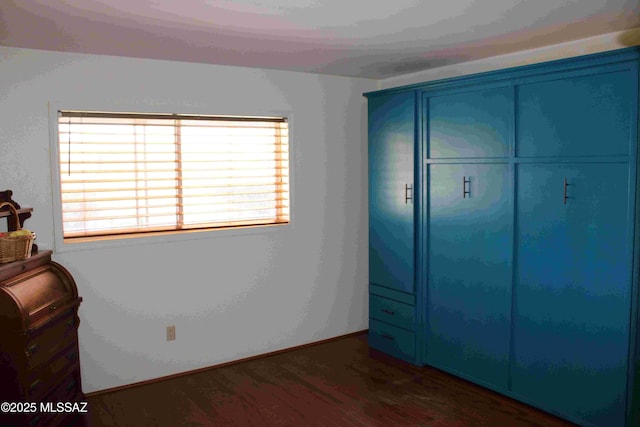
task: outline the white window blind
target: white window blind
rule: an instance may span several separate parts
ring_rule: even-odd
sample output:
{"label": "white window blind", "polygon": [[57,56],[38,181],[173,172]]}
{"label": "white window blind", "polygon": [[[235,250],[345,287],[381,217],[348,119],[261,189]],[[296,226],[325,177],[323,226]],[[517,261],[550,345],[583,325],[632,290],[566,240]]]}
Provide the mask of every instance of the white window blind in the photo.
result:
{"label": "white window blind", "polygon": [[241,117],[60,111],[58,115],[61,196],[64,238],[208,228],[289,223],[289,194],[288,123],[284,117]]}

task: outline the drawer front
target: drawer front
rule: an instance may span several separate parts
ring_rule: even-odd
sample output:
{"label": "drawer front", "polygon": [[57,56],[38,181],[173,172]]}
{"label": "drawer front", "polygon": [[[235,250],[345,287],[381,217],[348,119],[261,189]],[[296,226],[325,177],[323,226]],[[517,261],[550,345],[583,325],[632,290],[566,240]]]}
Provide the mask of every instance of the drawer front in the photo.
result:
{"label": "drawer front", "polygon": [[24,350],[27,362],[27,369],[34,369],[51,358],[58,351],[76,340],[78,322],[75,310],[69,310],[65,315],[46,325],[36,331],[31,336]]}
{"label": "drawer front", "polygon": [[410,362],[415,363],[415,333],[384,323],[370,318],[369,327],[368,339],[370,347]]}
{"label": "drawer front", "polygon": [[39,324],[45,322],[49,322],[47,318],[53,316],[57,315],[58,311],[67,306],[71,303],[69,294],[62,294],[58,299],[45,302],[45,303],[30,313],[30,325]]}
{"label": "drawer front", "polygon": [[[56,388],[41,398],[21,401],[27,404],[36,403],[35,411],[15,413],[4,413],[0,412],[0,427],[67,427],[73,425],[73,421],[79,418],[81,414],[77,413],[57,412],[57,402],[84,402],[84,396],[81,391],[80,374],[79,367],[67,373],[56,385]],[[50,410],[41,411],[40,402],[48,403],[52,403]]]}
{"label": "drawer front", "polygon": [[74,342],[73,344],[57,354],[48,362],[39,369],[28,373],[24,385],[26,389],[25,394],[31,400],[35,400],[47,393],[57,386],[61,379],[68,375],[79,366],[79,361],[77,344]]}
{"label": "drawer front", "polygon": [[411,331],[415,331],[414,319],[415,321],[415,310],[414,306],[374,295],[370,295],[370,317],[374,319],[386,322],[403,328]]}
{"label": "drawer front", "polygon": [[[81,391],[79,367],[62,379],[59,383],[58,387],[42,399],[43,402],[53,402],[53,405],[57,405],[57,402],[75,402],[82,401],[84,398]],[[72,413],[60,412],[40,412],[30,417],[28,425],[34,427],[53,427],[74,425],[73,421],[77,419],[81,414],[73,412]]]}

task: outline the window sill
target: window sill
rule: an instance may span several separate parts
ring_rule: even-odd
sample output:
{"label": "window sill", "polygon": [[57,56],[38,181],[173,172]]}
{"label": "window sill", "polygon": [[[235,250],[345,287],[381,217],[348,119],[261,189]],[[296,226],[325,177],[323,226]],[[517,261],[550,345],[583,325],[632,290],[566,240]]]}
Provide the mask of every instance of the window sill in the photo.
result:
{"label": "window sill", "polygon": [[55,241],[55,252],[64,252],[83,251],[95,249],[106,249],[110,248],[152,245],[193,240],[202,240],[240,236],[260,235],[278,233],[283,232],[283,228],[290,228],[293,224],[287,223],[248,226],[175,231],[152,232],[126,235],[128,234],[117,235],[60,239],[62,242]]}

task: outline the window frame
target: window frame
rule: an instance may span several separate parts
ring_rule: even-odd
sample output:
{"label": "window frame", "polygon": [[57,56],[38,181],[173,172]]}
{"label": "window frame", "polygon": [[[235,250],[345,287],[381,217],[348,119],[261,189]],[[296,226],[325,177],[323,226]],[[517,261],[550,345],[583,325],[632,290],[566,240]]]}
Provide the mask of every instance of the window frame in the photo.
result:
{"label": "window frame", "polygon": [[[281,233],[285,230],[290,230],[294,228],[295,219],[295,202],[294,193],[295,185],[294,124],[293,113],[289,110],[269,110],[236,112],[212,113],[189,107],[169,108],[158,111],[139,106],[129,107],[120,106],[107,108],[103,106],[99,108],[74,105],[70,107],[65,104],[48,102],[50,152],[53,207],[53,249],[58,252],[64,252],[91,249],[96,249],[137,245],[145,245],[190,240],[194,240],[262,234]],[[65,239],[63,233],[63,220],[61,194],[59,133],[58,122],[58,113],[62,110],[95,111],[134,111],[141,114],[170,114],[165,110],[177,110],[177,114],[233,116],[285,117],[288,125],[289,189],[289,223],[281,223],[225,227],[216,227],[193,229],[121,234]],[[41,246],[48,246],[46,242],[41,242]]]}

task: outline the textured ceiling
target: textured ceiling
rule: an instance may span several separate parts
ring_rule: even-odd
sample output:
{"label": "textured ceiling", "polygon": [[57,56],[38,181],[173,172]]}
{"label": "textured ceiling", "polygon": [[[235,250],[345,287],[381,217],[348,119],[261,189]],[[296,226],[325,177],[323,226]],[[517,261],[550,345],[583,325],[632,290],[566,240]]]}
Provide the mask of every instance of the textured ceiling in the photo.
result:
{"label": "textured ceiling", "polygon": [[379,79],[456,63],[640,27],[640,0],[401,0],[385,1],[341,0],[246,0],[226,1],[204,0],[0,0],[0,44],[5,46],[267,68]]}

